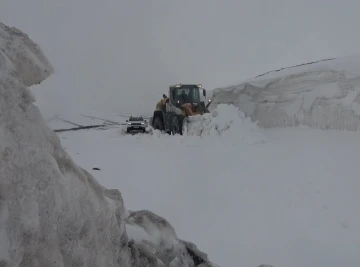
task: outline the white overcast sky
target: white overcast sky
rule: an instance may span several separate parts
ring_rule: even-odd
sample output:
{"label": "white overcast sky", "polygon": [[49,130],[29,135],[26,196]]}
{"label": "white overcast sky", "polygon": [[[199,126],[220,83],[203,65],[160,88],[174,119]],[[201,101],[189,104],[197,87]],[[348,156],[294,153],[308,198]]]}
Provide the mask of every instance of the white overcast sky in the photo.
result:
{"label": "white overcast sky", "polygon": [[0,0],[0,20],[8,25],[17,27],[26,33],[39,44],[55,68],[55,74],[36,90],[37,101],[46,117],[51,113],[71,114],[77,112],[92,112],[96,109],[100,112],[151,112],[163,93],[167,91],[168,85],[179,82],[202,83],[206,88],[211,89],[236,83],[272,69],[319,59],[358,53],[360,49],[360,0],[174,0]]}

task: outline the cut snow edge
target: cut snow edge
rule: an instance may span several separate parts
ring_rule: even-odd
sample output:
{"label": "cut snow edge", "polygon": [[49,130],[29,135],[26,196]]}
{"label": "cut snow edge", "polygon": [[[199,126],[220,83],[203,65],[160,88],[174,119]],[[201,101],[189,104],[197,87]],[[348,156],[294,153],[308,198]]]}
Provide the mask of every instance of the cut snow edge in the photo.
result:
{"label": "cut snow edge", "polygon": [[326,130],[330,129],[360,131],[360,55],[341,58],[285,69],[256,78],[250,79],[243,83],[225,88],[218,88],[213,91],[211,110],[219,104],[231,104],[236,106],[253,121],[257,121],[259,126],[265,128],[307,126],[314,128]]}

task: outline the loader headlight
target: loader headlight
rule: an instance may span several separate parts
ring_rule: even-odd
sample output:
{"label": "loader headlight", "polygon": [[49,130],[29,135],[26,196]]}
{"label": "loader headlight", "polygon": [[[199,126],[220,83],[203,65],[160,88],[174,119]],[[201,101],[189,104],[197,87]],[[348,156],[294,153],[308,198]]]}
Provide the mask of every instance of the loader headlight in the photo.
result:
{"label": "loader headlight", "polygon": [[144,125],[144,123],[140,123],[143,125]]}
{"label": "loader headlight", "polygon": [[131,123],[128,123],[128,125],[131,125]]}

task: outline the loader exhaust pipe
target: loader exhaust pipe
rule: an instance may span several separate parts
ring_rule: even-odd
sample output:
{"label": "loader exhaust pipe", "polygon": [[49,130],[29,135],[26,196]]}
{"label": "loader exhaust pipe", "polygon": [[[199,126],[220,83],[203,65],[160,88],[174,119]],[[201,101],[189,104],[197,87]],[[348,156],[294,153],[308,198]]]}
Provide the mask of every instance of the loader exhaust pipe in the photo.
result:
{"label": "loader exhaust pipe", "polygon": [[212,103],[210,99],[208,101],[208,105],[207,103],[206,108],[208,108],[211,103]]}

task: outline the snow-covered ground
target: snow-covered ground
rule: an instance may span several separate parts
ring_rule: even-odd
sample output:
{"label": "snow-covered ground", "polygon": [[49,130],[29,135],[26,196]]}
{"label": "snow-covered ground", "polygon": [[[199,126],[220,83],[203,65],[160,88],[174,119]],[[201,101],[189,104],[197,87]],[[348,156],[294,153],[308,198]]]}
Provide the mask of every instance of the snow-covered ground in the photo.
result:
{"label": "snow-covered ground", "polygon": [[[290,129],[270,129],[262,130],[238,117],[232,116],[232,127],[218,135],[217,131],[204,131],[203,135],[171,136],[155,133],[151,135],[123,135],[120,129],[78,131],[59,134],[62,144],[75,161],[95,176],[105,187],[118,188],[123,194],[126,207],[131,210],[148,209],[168,219],[180,237],[195,243],[211,256],[212,260],[221,266],[257,266],[261,264],[270,264],[276,267],[324,266],[329,267],[360,265],[358,250],[360,243],[360,215],[356,212],[360,197],[357,192],[360,184],[357,160],[360,156],[360,140],[359,133],[315,130],[305,127]],[[219,117],[234,109],[223,105],[219,112]],[[92,170],[95,166],[101,170]]]}

